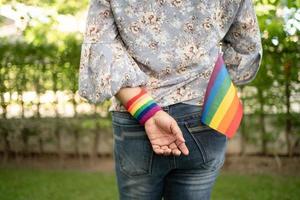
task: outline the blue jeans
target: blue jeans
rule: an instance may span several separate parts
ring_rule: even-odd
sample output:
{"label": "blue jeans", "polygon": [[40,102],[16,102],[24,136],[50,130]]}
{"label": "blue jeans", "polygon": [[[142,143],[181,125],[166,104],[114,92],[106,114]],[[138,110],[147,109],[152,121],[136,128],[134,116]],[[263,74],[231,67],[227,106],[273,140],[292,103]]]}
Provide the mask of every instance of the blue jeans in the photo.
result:
{"label": "blue jeans", "polygon": [[210,198],[212,188],[225,159],[225,153],[227,145],[227,137],[205,125],[200,122],[201,110],[201,106],[180,103],[167,106],[162,108],[176,120],[182,132],[189,150],[189,156],[180,155],[179,157],[158,155],[153,152],[151,145],[147,137],[144,127],[127,112],[112,111],[112,118],[114,137],[114,150],[115,168],[120,199],[125,200],[160,200],[163,198],[165,200],[206,200]]}

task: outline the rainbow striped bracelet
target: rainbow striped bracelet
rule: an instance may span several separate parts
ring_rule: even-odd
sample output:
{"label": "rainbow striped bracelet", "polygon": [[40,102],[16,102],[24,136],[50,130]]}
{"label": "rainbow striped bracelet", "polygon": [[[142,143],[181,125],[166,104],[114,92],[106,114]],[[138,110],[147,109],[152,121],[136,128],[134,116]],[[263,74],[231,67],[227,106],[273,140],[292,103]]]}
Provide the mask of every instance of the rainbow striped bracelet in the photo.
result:
{"label": "rainbow striped bracelet", "polygon": [[153,99],[147,92],[144,88],[141,88],[141,91],[137,95],[133,97],[127,102],[125,106],[128,111],[134,118],[138,120],[140,124],[144,125],[146,121],[150,118],[157,112],[162,109]]}

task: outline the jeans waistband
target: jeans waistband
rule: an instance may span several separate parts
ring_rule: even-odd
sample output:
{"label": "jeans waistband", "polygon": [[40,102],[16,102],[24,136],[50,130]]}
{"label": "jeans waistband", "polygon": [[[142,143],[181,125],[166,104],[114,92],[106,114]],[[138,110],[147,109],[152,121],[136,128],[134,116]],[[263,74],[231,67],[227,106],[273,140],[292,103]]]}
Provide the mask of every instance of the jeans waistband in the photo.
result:
{"label": "jeans waistband", "polygon": [[177,116],[181,116],[189,114],[196,112],[198,112],[197,113],[202,111],[202,106],[195,105],[183,103],[176,103],[171,105],[162,107],[162,109],[171,115],[175,117]]}
{"label": "jeans waistband", "polygon": [[[200,116],[200,115],[202,111],[202,106],[189,104],[183,103],[179,102],[181,103],[178,103],[162,107],[163,110],[173,117],[180,121],[183,121],[193,116]],[[129,112],[125,112],[115,111],[111,111],[114,112],[115,117],[116,116],[119,116],[123,118],[132,119],[134,119],[133,118]]]}

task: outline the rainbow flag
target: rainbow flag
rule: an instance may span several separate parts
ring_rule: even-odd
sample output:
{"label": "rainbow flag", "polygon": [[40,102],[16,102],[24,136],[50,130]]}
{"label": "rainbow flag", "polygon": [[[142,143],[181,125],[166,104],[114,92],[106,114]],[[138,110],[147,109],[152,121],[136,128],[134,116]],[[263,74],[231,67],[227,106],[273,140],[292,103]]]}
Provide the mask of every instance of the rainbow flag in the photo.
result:
{"label": "rainbow flag", "polygon": [[240,124],[243,114],[243,107],[241,102],[237,94],[237,90],[235,86],[232,82],[223,59],[222,54],[219,54],[216,62],[205,93],[203,108],[202,112],[201,121],[205,124],[221,133],[226,135],[229,138],[233,137],[237,130]]}

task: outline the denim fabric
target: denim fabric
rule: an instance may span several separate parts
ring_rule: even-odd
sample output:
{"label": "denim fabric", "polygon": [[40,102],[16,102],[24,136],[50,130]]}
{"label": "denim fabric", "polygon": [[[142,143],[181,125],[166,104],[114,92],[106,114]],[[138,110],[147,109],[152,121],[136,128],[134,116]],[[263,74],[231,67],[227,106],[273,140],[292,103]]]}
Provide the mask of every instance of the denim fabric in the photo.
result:
{"label": "denim fabric", "polygon": [[176,120],[181,130],[186,141],[186,144],[190,152],[188,156],[181,155],[180,157],[158,155],[153,152],[145,131],[144,126],[140,125],[128,112],[112,111],[112,117],[114,137],[114,151],[115,167],[120,198],[123,200],[158,200],[162,199],[169,200],[206,200],[210,198],[212,188],[225,159],[225,153],[227,145],[227,140],[226,136],[214,130],[200,122],[201,111],[202,107],[183,103],[176,103],[162,108]]}

